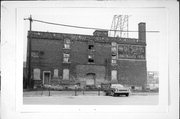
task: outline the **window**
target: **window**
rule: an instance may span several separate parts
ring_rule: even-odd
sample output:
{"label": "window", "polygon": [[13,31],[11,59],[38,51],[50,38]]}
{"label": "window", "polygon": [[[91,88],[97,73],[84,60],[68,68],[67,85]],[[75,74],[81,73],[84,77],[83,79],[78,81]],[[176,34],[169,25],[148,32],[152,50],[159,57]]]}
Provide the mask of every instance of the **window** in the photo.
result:
{"label": "window", "polygon": [[94,59],[88,59],[89,64],[90,63],[94,63]]}
{"label": "window", "polygon": [[92,55],[88,55],[88,59],[92,59],[93,58]]}
{"label": "window", "polygon": [[64,42],[64,48],[66,49],[70,49],[70,39],[65,39]]}
{"label": "window", "polygon": [[112,70],[111,73],[111,80],[117,80],[117,70]]}
{"label": "window", "polygon": [[89,50],[93,50],[94,49],[94,45],[89,45],[88,48]]}
{"label": "window", "polygon": [[31,57],[35,58],[39,58],[39,52],[37,51],[32,51],[31,53]]}
{"label": "window", "polygon": [[112,59],[111,62],[112,64],[116,64],[118,62],[114,59]]}
{"label": "window", "polygon": [[116,46],[118,44],[116,42],[112,42],[111,44],[112,46]]}
{"label": "window", "polygon": [[63,80],[68,80],[69,78],[69,69],[63,69]]}
{"label": "window", "polygon": [[94,63],[93,55],[88,55],[88,63]]}
{"label": "window", "polygon": [[69,63],[70,61],[69,60],[70,54],[64,53],[63,56],[63,62],[65,63]]}
{"label": "window", "polygon": [[112,59],[116,59],[118,57],[116,56],[112,56]]}
{"label": "window", "polygon": [[58,69],[54,69],[54,76],[52,77],[57,78],[58,78]]}
{"label": "window", "polygon": [[33,80],[41,80],[40,77],[40,69],[39,68],[35,68],[34,70],[33,68]]}
{"label": "window", "polygon": [[117,52],[117,48],[115,47],[113,47],[111,48],[112,52],[116,53]]}
{"label": "window", "polygon": [[65,53],[64,52],[63,57],[69,57],[70,55]]}
{"label": "window", "polygon": [[112,42],[112,47],[111,48],[112,54],[113,56],[117,55],[117,43],[116,42]]}

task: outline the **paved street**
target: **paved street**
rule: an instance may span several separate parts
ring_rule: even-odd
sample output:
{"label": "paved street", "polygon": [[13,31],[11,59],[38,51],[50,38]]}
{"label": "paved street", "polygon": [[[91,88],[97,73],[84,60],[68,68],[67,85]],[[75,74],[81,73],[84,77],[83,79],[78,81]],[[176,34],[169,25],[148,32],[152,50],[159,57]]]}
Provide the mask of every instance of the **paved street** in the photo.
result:
{"label": "paved street", "polygon": [[100,96],[98,96],[98,92],[85,92],[84,96],[83,93],[84,92],[77,92],[77,95],[79,96],[73,96],[76,94],[73,92],[69,92],[53,91],[51,92],[51,96],[47,96],[49,95],[49,92],[44,90],[43,95],[41,91],[38,92],[29,92],[24,93],[24,98],[23,100],[24,104],[43,104],[62,105],[154,105],[158,104],[158,95],[156,94],[133,94],[128,97],[122,96],[118,97],[106,96],[105,97],[103,92],[100,93]]}

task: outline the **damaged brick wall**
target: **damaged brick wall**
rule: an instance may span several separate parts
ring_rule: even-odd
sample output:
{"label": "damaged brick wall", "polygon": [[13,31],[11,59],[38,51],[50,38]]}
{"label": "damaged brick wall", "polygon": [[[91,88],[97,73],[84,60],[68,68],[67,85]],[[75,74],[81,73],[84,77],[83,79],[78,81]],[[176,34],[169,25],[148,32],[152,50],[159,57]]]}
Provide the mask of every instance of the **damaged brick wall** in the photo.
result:
{"label": "damaged brick wall", "polygon": [[[43,71],[50,71],[52,79],[51,81],[52,85],[55,85],[62,80],[63,74],[63,69],[68,68],[70,73],[69,76],[71,80],[75,80],[82,79],[89,73],[96,73],[97,84],[101,83],[104,81],[111,79],[111,72],[112,68],[111,63],[111,42],[114,41],[120,44],[136,44],[145,46],[145,42],[141,40],[140,42],[136,39],[128,39],[124,40],[124,38],[101,37],[95,36],[82,35],[74,34],[50,33],[42,32],[38,32],[32,31],[29,37],[31,36],[32,46],[32,51],[39,51],[40,55],[37,57],[32,58],[32,68],[39,68],[41,73],[40,77],[42,83],[43,77]],[[142,61],[128,60],[117,60],[117,76],[119,83],[131,85],[145,86],[146,82],[146,60]],[[88,43],[91,39],[94,43],[94,64],[88,64],[88,52],[89,54]],[[70,63],[67,64],[63,63],[63,52],[70,52]],[[68,50],[63,49],[64,41],[65,37],[66,38],[70,39],[71,43],[70,49]],[[58,69],[58,77],[53,78],[54,73],[54,69]],[[40,82],[39,80],[34,82]]]}
{"label": "damaged brick wall", "polygon": [[98,85],[104,82],[105,78],[105,68],[104,66],[92,65],[77,65],[76,68],[77,78],[81,81],[86,81],[88,74],[95,74],[95,81],[96,79],[95,85]]}

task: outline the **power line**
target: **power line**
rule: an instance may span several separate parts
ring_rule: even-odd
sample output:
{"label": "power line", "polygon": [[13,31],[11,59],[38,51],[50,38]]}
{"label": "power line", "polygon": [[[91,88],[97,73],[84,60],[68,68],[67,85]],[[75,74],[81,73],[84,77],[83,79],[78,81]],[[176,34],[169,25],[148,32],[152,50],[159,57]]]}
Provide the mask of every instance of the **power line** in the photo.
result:
{"label": "power line", "polygon": [[[49,22],[35,19],[31,19],[33,21],[40,22],[41,23],[55,25],[67,27],[79,28],[80,29],[85,29],[98,30],[111,31],[115,31],[128,32],[140,32],[138,31],[127,31],[119,30],[105,29],[101,28],[89,27],[80,26],[72,25],[64,24]],[[158,31],[143,31],[146,32],[153,32],[151,33],[156,32],[160,32]],[[29,18],[25,18],[24,20],[30,20]]]}

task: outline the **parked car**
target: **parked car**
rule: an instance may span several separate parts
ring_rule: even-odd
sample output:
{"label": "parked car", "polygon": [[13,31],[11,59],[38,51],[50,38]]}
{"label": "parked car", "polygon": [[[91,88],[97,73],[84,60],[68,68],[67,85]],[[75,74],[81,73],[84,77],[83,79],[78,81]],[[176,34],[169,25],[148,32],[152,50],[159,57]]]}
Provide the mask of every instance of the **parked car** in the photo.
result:
{"label": "parked car", "polygon": [[122,86],[124,85],[118,84],[111,84],[110,87],[105,90],[104,89],[105,95],[115,96],[119,96],[122,95],[129,96],[130,92],[131,92],[130,89],[130,88]]}

